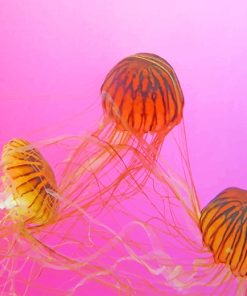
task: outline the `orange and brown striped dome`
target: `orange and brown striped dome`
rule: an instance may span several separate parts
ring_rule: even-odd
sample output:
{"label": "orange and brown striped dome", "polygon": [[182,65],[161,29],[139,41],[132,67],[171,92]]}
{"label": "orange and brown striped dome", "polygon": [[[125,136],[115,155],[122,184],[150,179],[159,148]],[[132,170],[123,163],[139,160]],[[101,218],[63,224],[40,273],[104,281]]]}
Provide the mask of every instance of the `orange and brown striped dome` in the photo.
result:
{"label": "orange and brown striped dome", "polygon": [[202,211],[200,222],[200,226],[203,237],[204,244],[210,249],[214,256],[215,263],[224,263],[229,266],[232,272],[235,276],[246,277],[247,275],[247,191],[239,188],[228,188],[222,192],[207,205]]}
{"label": "orange and brown striped dome", "polygon": [[183,94],[177,77],[172,67],[162,58],[156,55],[148,53],[140,53],[128,57],[119,62],[107,75],[102,85],[101,90],[103,101],[103,106],[105,113],[117,123],[118,128],[125,130],[131,130],[138,133],[168,131],[180,122],[182,118],[184,101]]}
{"label": "orange and brown striped dome", "polygon": [[55,177],[50,167],[41,154],[26,141],[21,139],[13,139],[4,145],[2,156],[2,166],[3,168],[5,185],[8,189],[8,194],[10,194],[15,206],[14,205],[12,210],[15,215],[15,219],[22,219],[24,222],[40,224],[44,224],[48,222],[53,215],[57,205],[57,198],[52,195],[52,192],[57,193],[57,187]]}

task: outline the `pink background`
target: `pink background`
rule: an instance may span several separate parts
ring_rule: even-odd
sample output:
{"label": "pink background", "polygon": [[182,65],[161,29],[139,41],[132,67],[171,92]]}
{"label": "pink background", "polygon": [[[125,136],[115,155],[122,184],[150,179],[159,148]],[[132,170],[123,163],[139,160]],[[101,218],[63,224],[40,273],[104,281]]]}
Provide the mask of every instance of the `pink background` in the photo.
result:
{"label": "pink background", "polygon": [[30,140],[39,140],[59,135],[80,133],[95,128],[101,113],[99,88],[108,70],[123,57],[138,52],[153,52],[167,59],[175,69],[183,89],[186,102],[184,115],[190,156],[196,186],[203,205],[225,187],[232,186],[246,187],[247,165],[246,149],[247,145],[247,85],[246,81],[247,73],[247,5],[245,0],[227,1],[200,1],[196,0],[180,1],[155,0],[151,1],[119,1],[33,0],[0,0],[0,145],[13,137],[24,137]]}

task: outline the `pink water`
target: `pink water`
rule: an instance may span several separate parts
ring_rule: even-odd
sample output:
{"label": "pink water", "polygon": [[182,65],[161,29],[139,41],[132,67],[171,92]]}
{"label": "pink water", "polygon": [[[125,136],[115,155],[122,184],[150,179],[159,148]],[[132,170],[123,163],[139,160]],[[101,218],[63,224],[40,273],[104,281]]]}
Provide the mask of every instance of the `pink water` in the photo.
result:
{"label": "pink water", "polygon": [[[99,89],[106,73],[115,63],[125,56],[138,52],[153,52],[167,59],[173,66],[179,78],[184,92],[186,103],[184,115],[190,156],[196,186],[203,205],[225,187],[234,186],[246,188],[247,162],[246,154],[247,140],[246,98],[247,90],[247,41],[246,37],[247,23],[247,4],[244,0],[230,1],[178,1],[158,0],[150,1],[78,1],[74,0],[34,1],[1,0],[0,5],[0,145],[13,137],[23,137],[33,141],[68,134],[79,134],[96,126],[101,113]],[[91,290],[103,296],[101,288],[96,283],[93,288],[89,285],[82,295],[92,295]]]}

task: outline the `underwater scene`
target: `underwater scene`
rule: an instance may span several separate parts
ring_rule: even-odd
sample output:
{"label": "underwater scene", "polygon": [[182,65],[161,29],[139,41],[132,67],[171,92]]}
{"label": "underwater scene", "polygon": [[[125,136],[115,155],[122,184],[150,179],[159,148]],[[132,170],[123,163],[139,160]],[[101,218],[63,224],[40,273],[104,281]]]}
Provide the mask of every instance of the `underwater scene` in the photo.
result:
{"label": "underwater scene", "polygon": [[247,295],[247,160],[246,156],[247,138],[246,100],[247,54],[247,4],[243,1],[170,1],[166,0],[142,1],[78,1],[74,0],[34,1],[2,0],[0,4],[0,179],[0,295],[81,295],[86,296],[113,295]]}

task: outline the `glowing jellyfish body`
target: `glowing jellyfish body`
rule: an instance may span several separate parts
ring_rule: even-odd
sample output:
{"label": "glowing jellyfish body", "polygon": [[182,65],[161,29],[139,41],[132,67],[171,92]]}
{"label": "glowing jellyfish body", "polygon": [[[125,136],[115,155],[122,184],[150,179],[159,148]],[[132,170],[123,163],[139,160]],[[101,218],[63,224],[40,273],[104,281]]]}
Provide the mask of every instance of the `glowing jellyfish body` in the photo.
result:
{"label": "glowing jellyfish body", "polygon": [[171,129],[181,121],[184,102],[182,91],[175,73],[171,66],[163,59],[156,55],[145,53],[141,53],[126,58],[119,62],[109,73],[106,77],[101,88],[104,112],[108,116],[116,123],[117,128],[130,131],[139,134],[143,134],[149,132],[166,132]]}
{"label": "glowing jellyfish body", "polygon": [[9,205],[12,217],[24,223],[32,224],[32,223],[40,225],[48,223],[55,213],[58,205],[58,200],[51,194],[57,192],[57,186],[55,177],[50,167],[43,157],[36,149],[31,147],[31,144],[24,140],[18,139],[14,139],[6,144],[3,149],[2,158],[2,165],[4,177],[3,179],[6,193],[5,194],[9,197],[5,201],[6,207],[9,202]]}
{"label": "glowing jellyfish body", "polygon": [[[65,168],[61,185],[62,191],[75,196],[85,184],[85,175],[89,174],[88,180],[95,184],[94,188],[99,188],[100,194],[92,193],[95,198],[92,203],[89,199],[87,205],[101,201],[101,206],[111,201],[132,196],[143,188],[154,166],[160,151],[164,138],[170,130],[182,120],[184,101],[181,88],[173,68],[162,58],[156,55],[148,53],[140,53],[128,57],[119,62],[107,75],[101,87],[101,91],[104,115],[103,121],[95,132],[88,136],[83,138],[68,160],[68,164]],[[95,179],[100,180],[97,184]]]}

